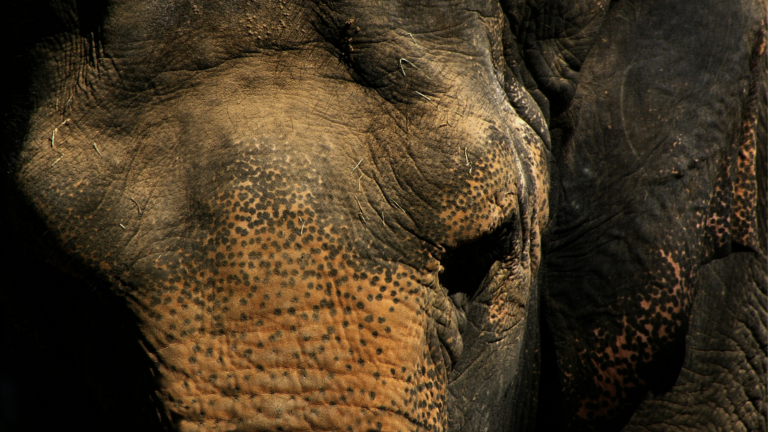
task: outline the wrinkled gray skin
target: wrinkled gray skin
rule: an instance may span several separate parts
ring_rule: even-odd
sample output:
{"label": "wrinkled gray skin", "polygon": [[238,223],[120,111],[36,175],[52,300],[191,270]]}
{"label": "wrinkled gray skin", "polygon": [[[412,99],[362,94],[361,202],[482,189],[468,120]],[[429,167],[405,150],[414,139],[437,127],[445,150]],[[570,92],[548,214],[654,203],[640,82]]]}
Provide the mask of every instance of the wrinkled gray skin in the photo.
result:
{"label": "wrinkled gray skin", "polygon": [[316,1],[83,1],[21,2],[2,12],[3,58],[14,60],[3,93],[3,176],[2,343],[3,430],[295,430],[764,430],[766,426],[766,325],[766,5],[764,1],[605,1],[565,0],[418,2]]}

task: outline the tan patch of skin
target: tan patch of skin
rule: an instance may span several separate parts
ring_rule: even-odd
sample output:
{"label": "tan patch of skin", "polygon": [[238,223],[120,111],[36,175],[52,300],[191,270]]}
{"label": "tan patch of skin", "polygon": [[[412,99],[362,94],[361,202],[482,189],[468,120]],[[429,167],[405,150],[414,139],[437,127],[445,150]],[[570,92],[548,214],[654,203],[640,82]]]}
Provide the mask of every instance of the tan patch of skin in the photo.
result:
{"label": "tan patch of skin", "polygon": [[[576,414],[583,419],[587,420],[597,417],[610,417],[628,397],[631,390],[645,385],[645,380],[636,373],[639,362],[647,362],[660,350],[659,341],[671,341],[682,326],[681,316],[685,314],[685,308],[691,304],[686,300],[689,295],[677,252],[660,250],[659,255],[665,267],[672,271],[668,278],[661,276],[657,280],[665,289],[657,289],[655,295],[651,290],[640,302],[640,307],[646,311],[643,315],[648,320],[632,323],[633,317],[624,315],[619,328],[620,333],[607,344],[607,349],[601,352],[601,356],[588,359],[595,373],[593,378],[595,386],[602,390],[597,396],[582,399]],[[593,331],[597,341],[612,337],[600,328]],[[639,324],[647,333],[636,331]],[[670,302],[670,296],[676,300]]]}
{"label": "tan patch of skin", "polygon": [[[477,213],[485,215],[479,225],[470,225],[478,233],[489,232],[508,220],[510,215],[517,216],[514,245],[507,259],[489,271],[493,276],[484,287],[480,288],[481,295],[478,300],[488,305],[488,331],[503,332],[515,326],[520,320],[523,313],[521,309],[524,302],[520,294],[529,286],[538,270],[541,257],[540,228],[547,226],[549,213],[548,193],[549,185],[547,154],[540,139],[532,133],[531,129],[517,119],[511,120],[522,136],[526,136],[528,145],[516,147],[517,151],[510,154],[491,153],[488,163],[484,160],[473,162],[477,172],[469,182],[470,191],[479,190],[474,199],[484,210],[477,211],[478,205],[471,207],[473,214],[452,210],[441,214],[454,238],[460,239],[466,236],[466,220],[477,220],[469,217]],[[476,177],[483,182],[475,181]]]}
{"label": "tan patch of skin", "polygon": [[727,243],[730,239],[730,230],[731,224],[730,215],[721,216],[717,214],[714,214],[706,220],[706,227],[715,233],[718,244],[721,247]]}
{"label": "tan patch of skin", "polygon": [[[636,368],[639,358],[651,358],[656,351],[646,335],[639,333],[635,335],[634,340],[630,340],[626,331],[630,327],[627,316],[623,316],[624,332],[617,336],[613,346],[618,347],[618,350],[609,349],[604,352],[603,362],[599,363],[592,358],[591,362],[597,372],[594,378],[595,385],[604,390],[598,398],[582,400],[577,415],[585,420],[591,418],[609,416],[612,410],[615,410],[628,395],[626,390],[644,385],[645,381],[641,377],[634,381],[628,381],[624,378]],[[667,312],[665,308],[656,305],[654,315],[672,319],[672,315]],[[662,326],[657,329],[659,338],[671,337],[666,327]],[[640,352],[623,348],[629,345],[629,343],[636,343],[645,347]],[[653,333],[654,328],[650,323],[644,325],[649,334]],[[643,307],[647,309],[648,302],[643,301]],[[600,337],[600,331],[594,330],[595,335]],[[597,404],[598,409],[591,408]],[[604,366],[608,363],[614,366]],[[679,320],[675,324],[680,325]]]}
{"label": "tan patch of skin", "polygon": [[[723,165],[710,205],[710,213],[705,222],[709,237],[714,239],[716,249],[721,249],[714,255],[721,256],[730,252],[733,242],[757,250],[761,249],[757,231],[757,146],[758,91],[756,83],[751,83],[748,91],[749,95],[743,109],[743,118],[739,137],[735,140],[729,154],[724,158]],[[754,73],[759,75],[757,60],[764,55],[765,37],[762,31],[758,36],[752,56],[752,68]]]}
{"label": "tan patch of skin", "polygon": [[727,252],[730,247],[732,238],[732,211],[733,193],[732,174],[733,170],[732,158],[726,157],[720,163],[720,172],[714,187],[714,192],[709,201],[709,207],[706,212],[697,212],[696,216],[702,221],[696,224],[695,228],[703,228],[708,241],[712,244],[711,256],[718,256]]}
{"label": "tan patch of skin", "polygon": [[[578,417],[585,418],[607,416],[609,412],[619,406],[621,400],[627,397],[626,389],[637,385],[632,382],[625,382],[624,375],[629,369],[624,366],[603,366],[593,359],[592,364],[598,372],[594,378],[595,385],[604,391],[595,399],[581,400],[581,406],[577,412]],[[605,351],[603,358],[612,364],[629,364],[632,369],[637,363],[635,359],[636,352],[620,348],[616,352],[609,350]],[[626,332],[616,337],[615,346],[620,347],[626,346],[628,340]],[[600,408],[596,410],[591,407],[597,404]],[[646,342],[647,338],[641,337],[642,342]],[[628,325],[625,315],[624,326]],[[638,384],[644,384],[641,379]],[[598,331],[594,332],[598,336]]]}
{"label": "tan patch of skin", "polygon": [[733,204],[733,236],[735,240],[742,244],[759,249],[757,234],[755,227],[756,223],[757,201],[756,158],[757,151],[756,146],[757,139],[755,129],[757,125],[757,118],[752,115],[743,122],[741,146],[737,158],[737,173],[733,188],[734,197]]}
{"label": "tan patch of skin", "polygon": [[[394,429],[409,429],[414,425],[395,413],[409,411],[409,390],[421,382],[416,372],[425,344],[424,319],[412,319],[422,314],[424,290],[412,282],[412,271],[401,265],[389,269],[401,283],[385,287],[372,282],[374,275],[363,279],[339,257],[329,259],[328,251],[308,253],[304,251],[323,250],[320,239],[308,240],[320,230],[311,217],[305,215],[304,236],[298,235],[293,241],[302,247],[289,247],[276,254],[269,240],[281,238],[301,224],[297,216],[273,227],[275,235],[258,233],[234,213],[223,223],[233,223],[232,231],[241,233],[241,241],[257,238],[256,244],[224,243],[208,256],[212,259],[223,253],[231,266],[224,262],[205,295],[194,293],[192,299],[166,297],[154,306],[139,298],[134,309],[145,321],[144,331],[157,351],[156,357],[166,384],[162,392],[172,410],[187,420],[181,423],[181,430],[229,430],[248,425],[289,430],[313,429],[342,430],[348,426],[356,429],[374,419]],[[299,212],[299,203],[279,212]],[[174,318],[169,321],[152,319],[158,314]]]}
{"label": "tan patch of skin", "polygon": [[760,99],[764,97],[766,37],[764,23],[757,36],[750,60],[750,66],[753,75],[749,90],[750,99],[745,108],[745,117],[742,121],[738,152],[736,160],[736,177],[733,184],[733,236],[736,241],[755,250],[765,250],[759,239],[757,210],[758,204],[757,152],[758,140],[758,122],[761,116]]}
{"label": "tan patch of skin", "polygon": [[[685,291],[681,271],[680,264],[674,260],[672,252],[665,253],[662,249],[660,253],[662,259],[673,269],[674,275],[674,280],[666,280],[664,277],[660,278],[659,283],[666,285],[673,283],[670,290],[668,292],[677,297],[681,296]],[[657,301],[661,296],[661,292],[655,294],[651,293],[644,299],[640,303],[641,307],[650,314],[658,315],[671,320],[673,315],[681,311],[683,305],[678,305],[672,308],[672,311],[669,311],[666,305],[660,305]]]}
{"label": "tan patch of skin", "polygon": [[[524,302],[522,293],[530,284],[537,271],[540,258],[539,227],[547,223],[548,204],[545,200],[538,199],[533,206],[527,204],[529,193],[519,191],[548,190],[548,183],[539,183],[540,177],[534,185],[528,185],[518,158],[520,153],[510,155],[494,155],[489,159],[495,163],[507,164],[508,168],[500,171],[508,176],[492,175],[485,181],[493,185],[487,193],[470,180],[471,190],[480,189],[475,199],[487,210],[481,211],[485,216],[480,226],[471,226],[479,233],[491,231],[503,223],[508,222],[509,215],[516,215],[516,229],[512,249],[504,262],[498,262],[488,273],[493,276],[479,290],[480,296],[475,300],[488,305],[487,316],[489,327],[483,330],[496,332],[500,334],[514,327],[521,319]],[[456,239],[467,234],[458,228],[466,228],[466,220],[472,220],[463,212],[450,211],[440,215],[447,220]],[[530,158],[530,166],[536,167],[546,163],[530,155],[543,157],[544,153],[531,151],[522,154]],[[482,161],[475,163],[480,173],[498,171],[493,165],[487,167]],[[543,221],[538,217],[540,211],[546,216]],[[534,206],[547,206],[544,210]],[[541,147],[531,146],[529,148],[538,149]],[[541,141],[531,140],[540,145]]]}

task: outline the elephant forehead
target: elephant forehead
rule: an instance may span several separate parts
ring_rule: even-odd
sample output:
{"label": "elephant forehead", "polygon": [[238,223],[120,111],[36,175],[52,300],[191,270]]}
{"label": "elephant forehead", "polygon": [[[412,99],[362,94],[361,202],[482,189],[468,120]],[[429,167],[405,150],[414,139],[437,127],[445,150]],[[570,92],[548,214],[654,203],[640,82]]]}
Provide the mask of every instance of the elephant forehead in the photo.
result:
{"label": "elephant forehead", "polygon": [[[504,103],[492,104],[460,89],[470,105],[459,115],[416,94],[410,106],[387,104],[375,90],[345,80],[346,72],[337,64],[330,69],[336,77],[323,76],[328,69],[318,64],[304,71],[304,79],[277,80],[275,66],[297,73],[303,56],[289,53],[233,61],[223,68],[193,75],[187,88],[175,90],[168,96],[155,95],[140,103],[144,96],[126,98],[105,79],[94,84],[91,93],[78,93],[71,99],[69,121],[60,121],[45,108],[36,112],[25,150],[21,177],[45,214],[72,232],[77,225],[109,222],[98,235],[129,244],[133,227],[161,240],[170,231],[199,231],[197,203],[213,193],[212,187],[234,177],[247,182],[269,172],[289,180],[295,190],[311,185],[322,211],[335,212],[358,231],[380,231],[375,237],[389,238],[382,230],[401,229],[426,240],[426,244],[450,246],[469,241],[493,229],[516,211],[516,196],[535,196],[546,210],[544,156],[541,141]],[[141,226],[141,221],[153,217],[153,224]],[[48,100],[53,105],[58,98],[55,91]],[[104,238],[93,238],[103,245]]]}
{"label": "elephant forehead", "polygon": [[[455,9],[444,21],[432,19],[433,5],[374,5],[353,2],[334,6],[285,5],[284,11],[262,10],[263,16],[243,5],[207,9],[168,7],[148,2],[112,5],[100,52],[93,57],[82,40],[66,37],[44,65],[52,79],[32,123],[22,160],[21,180],[39,207],[60,227],[76,237],[77,225],[108,224],[92,241],[127,244],[134,238],[131,229],[144,209],[157,216],[145,232],[159,241],[170,232],[197,230],[193,208],[200,194],[190,185],[201,172],[217,172],[216,183],[242,155],[254,156],[259,167],[279,169],[299,183],[310,180],[302,171],[307,166],[321,174],[324,191],[314,192],[365,223],[376,214],[383,223],[390,221],[440,249],[472,241],[514,215],[520,196],[532,196],[543,220],[547,214],[546,154],[540,137],[518,117],[507,98],[508,79],[498,41],[505,18],[498,5],[468,8],[461,2],[442,6]],[[266,24],[280,23],[279,30],[259,32]],[[313,31],[289,32],[289,24]]]}

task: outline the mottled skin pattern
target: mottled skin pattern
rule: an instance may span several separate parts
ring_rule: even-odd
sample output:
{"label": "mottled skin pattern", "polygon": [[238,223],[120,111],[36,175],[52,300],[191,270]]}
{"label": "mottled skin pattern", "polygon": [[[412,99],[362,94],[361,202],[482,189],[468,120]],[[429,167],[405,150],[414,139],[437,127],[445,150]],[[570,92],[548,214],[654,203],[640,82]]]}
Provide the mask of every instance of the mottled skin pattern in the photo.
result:
{"label": "mottled skin pattern", "polygon": [[[10,165],[8,221],[20,232],[14,244],[126,309],[128,317],[114,317],[140,345],[144,362],[130,365],[145,372],[149,403],[123,412],[151,410],[152,427],[189,431],[424,430],[639,430],[716,424],[723,429],[765,429],[765,326],[760,323],[766,297],[765,179],[766,51],[765,3],[626,1],[342,2],[146,1],[44,4],[48,25],[30,31],[28,102],[12,148],[5,149]],[[729,396],[696,393],[704,381],[721,383]],[[144,429],[109,417],[115,429]],[[740,355],[706,357],[698,351],[733,352]],[[15,292],[2,295],[7,305],[24,296]],[[74,313],[62,302],[59,315]],[[697,382],[696,373],[717,378]]]}
{"label": "mottled skin pattern", "polygon": [[[672,389],[662,394],[648,394],[626,428],[631,431],[682,429],[765,430],[768,411],[765,377],[768,366],[765,355],[768,338],[766,324],[768,281],[766,265],[766,201],[757,197],[766,195],[766,114],[766,87],[766,36],[764,25],[757,33],[749,60],[751,75],[758,78],[749,82],[747,101],[742,111],[744,118],[739,137],[735,179],[732,186],[732,210],[730,231],[722,228],[714,252],[723,256],[729,252],[722,249],[723,245],[735,249],[747,246],[758,253],[735,253],[707,263],[701,267],[699,277],[700,287],[693,303],[684,360],[680,374]],[[696,406],[707,406],[707,416],[695,416]],[[732,329],[727,337],[722,337],[721,327]],[[722,194],[713,196],[714,203]]]}
{"label": "mottled skin pattern", "polygon": [[[702,266],[700,273],[703,288],[694,300],[686,343],[686,352],[682,368],[675,384],[668,392],[657,394],[649,393],[626,427],[627,431],[711,430],[745,431],[765,429],[766,422],[765,359],[765,346],[768,342],[768,331],[765,320],[766,310],[764,298],[766,290],[765,260],[741,252]],[[728,338],[722,338],[719,327],[725,325],[733,329]],[[700,406],[706,406],[706,413],[699,412]],[[754,306],[750,308],[741,307],[744,302]],[[726,375],[733,379],[723,379]]]}
{"label": "mottled skin pattern", "polygon": [[[168,35],[163,18],[149,5],[117,6],[108,14],[101,43],[63,34],[53,40],[61,46],[47,58],[37,85],[47,90],[32,117],[17,176],[23,191],[64,249],[113,284],[136,314],[148,356],[156,363],[164,411],[184,430],[442,430],[447,424],[447,375],[462,350],[458,310],[438,281],[443,253],[507,225],[512,226],[508,259],[496,270],[521,287],[529,287],[540,260],[540,229],[547,224],[547,151],[538,135],[506,104],[505,79],[501,49],[490,49],[487,40],[501,41],[501,9],[487,5],[488,24],[472,11],[451,16],[462,27],[454,32],[422,25],[422,36],[379,24],[377,16],[424,16],[423,10],[361,11],[358,5],[302,7],[265,17],[256,5],[242,4],[179,15],[179,28]],[[249,35],[221,59],[215,45],[227,27],[215,28],[199,37],[213,45],[204,52],[175,52],[195,26],[196,14],[206,14],[209,24],[233,15],[244,17],[236,31]],[[479,303],[487,329],[503,336],[524,317],[505,284],[491,286]],[[259,33],[261,19],[271,25],[293,19],[283,34]],[[440,51],[462,39],[476,41],[460,53]],[[386,40],[384,53],[374,49],[368,40]]]}
{"label": "mottled skin pattern", "polygon": [[[672,386],[683,361],[685,339],[698,286],[708,283],[713,274],[701,271],[703,265],[737,251],[749,251],[765,261],[765,237],[758,242],[758,196],[756,147],[766,143],[758,138],[757,120],[765,105],[765,20],[756,12],[761,5],[743,4],[741,9],[715,4],[689,6],[652,1],[641,4],[619,3],[612,7],[581,74],[581,82],[567,116],[579,119],[560,156],[561,204],[547,259],[549,278],[548,313],[562,386],[562,407],[571,414],[563,424],[575,428],[621,428],[649,389],[660,394]],[[747,39],[724,40],[720,35],[747,28]],[[745,412],[766,412],[763,403],[756,397]],[[678,41],[676,45],[659,49],[658,41]],[[692,97],[697,91],[711,95],[706,101]],[[763,330],[756,332],[755,343],[764,344]],[[646,411],[635,421],[644,423],[653,411]],[[694,27],[702,30],[695,42],[690,37]],[[764,429],[764,420],[750,419],[750,423]]]}

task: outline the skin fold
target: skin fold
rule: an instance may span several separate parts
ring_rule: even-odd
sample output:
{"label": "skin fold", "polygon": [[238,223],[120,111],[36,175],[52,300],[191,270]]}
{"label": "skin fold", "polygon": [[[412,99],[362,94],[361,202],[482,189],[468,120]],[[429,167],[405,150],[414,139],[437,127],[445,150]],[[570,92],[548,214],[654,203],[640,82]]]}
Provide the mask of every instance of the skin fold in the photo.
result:
{"label": "skin fold", "polygon": [[[765,428],[766,271],[765,132],[765,3],[524,1],[449,2],[163,1],[32,2],[9,11],[7,58],[19,59],[3,105],[4,205],[7,288],[2,289],[4,343],[12,349],[3,369],[20,371],[7,381],[19,413],[48,412],[61,424],[77,424],[86,429],[217,431],[389,430],[393,431],[636,430],[715,424],[726,431]],[[46,429],[44,422],[9,416],[8,430]],[[700,392],[716,382],[724,391]]]}

